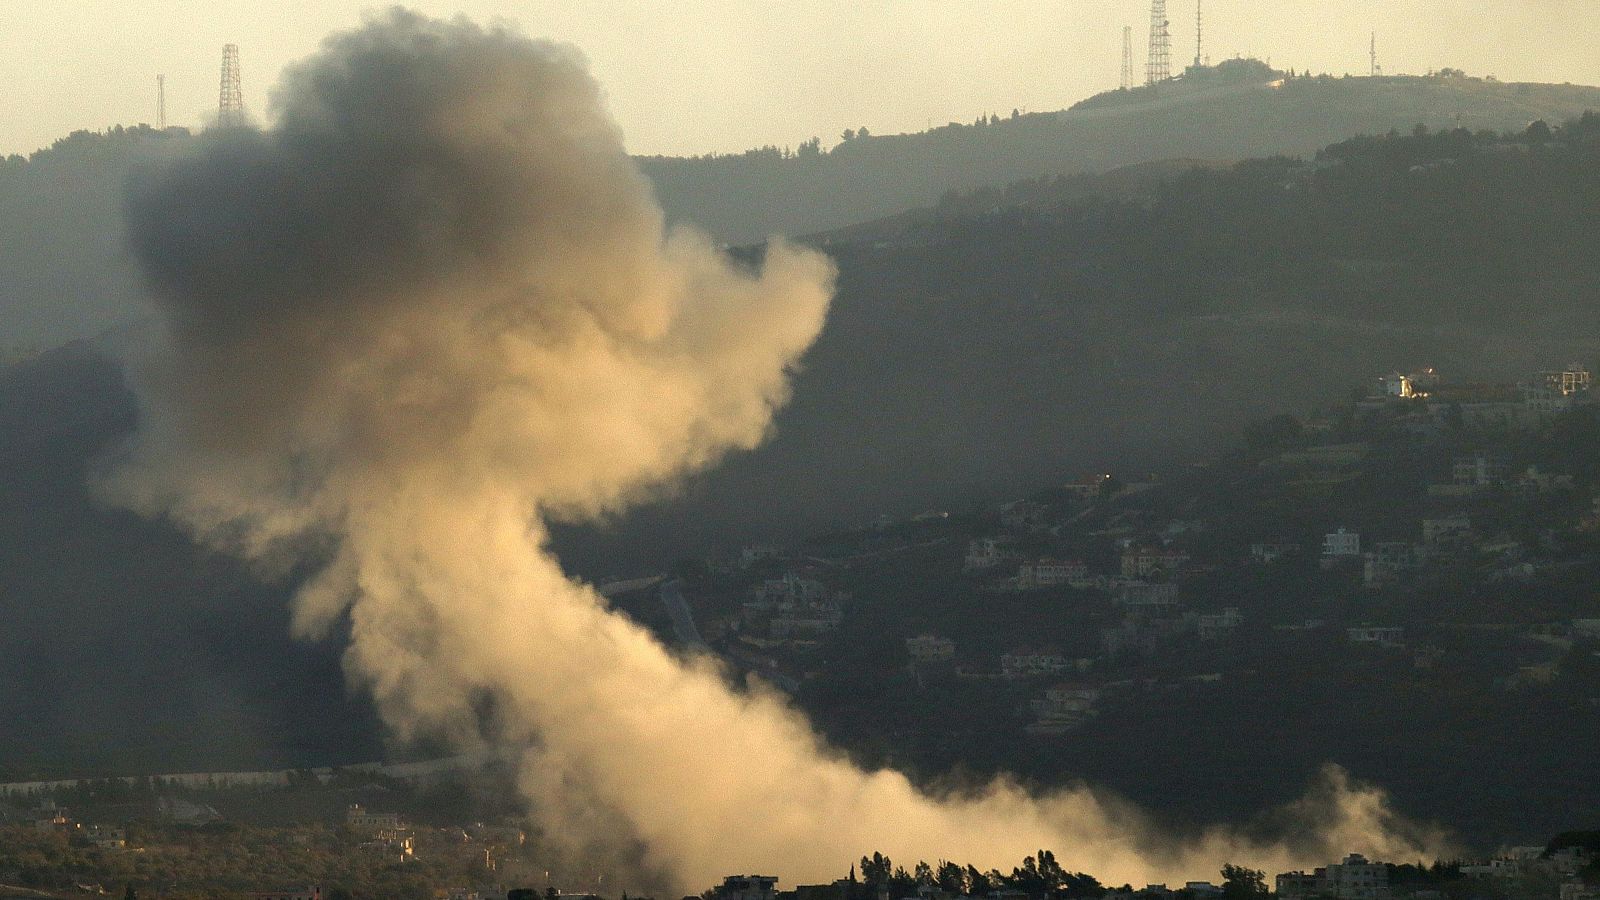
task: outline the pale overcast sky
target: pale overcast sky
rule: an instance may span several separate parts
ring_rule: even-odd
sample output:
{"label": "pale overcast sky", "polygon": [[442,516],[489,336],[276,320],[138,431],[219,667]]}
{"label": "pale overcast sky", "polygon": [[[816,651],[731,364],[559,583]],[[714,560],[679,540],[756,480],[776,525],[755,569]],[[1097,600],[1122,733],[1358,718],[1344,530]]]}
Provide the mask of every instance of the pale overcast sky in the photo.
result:
{"label": "pale overcast sky", "polygon": [[[843,128],[865,125],[877,133],[912,131],[989,112],[1058,109],[1119,81],[1122,25],[1134,26],[1136,64],[1142,67],[1148,22],[1148,0],[521,0],[417,0],[408,5],[429,13],[514,22],[527,34],[575,43],[586,52],[635,153],[685,153],[736,150],[767,143],[794,145],[815,133],[832,145]],[[378,4],[350,0],[0,0],[0,153],[29,152],[73,130],[155,120],[155,74],[166,74],[168,123],[198,126],[216,106],[221,46],[228,41],[240,44],[245,97],[252,112],[270,118],[269,89],[285,64],[312,51],[329,31],[351,27]],[[1377,31],[1380,62],[1389,72],[1418,73],[1447,65],[1510,80],[1600,83],[1600,0],[1205,0],[1206,50],[1215,61],[1241,52],[1269,58],[1279,67],[1365,73],[1369,33]],[[1195,0],[1169,0],[1176,65],[1193,57]]]}

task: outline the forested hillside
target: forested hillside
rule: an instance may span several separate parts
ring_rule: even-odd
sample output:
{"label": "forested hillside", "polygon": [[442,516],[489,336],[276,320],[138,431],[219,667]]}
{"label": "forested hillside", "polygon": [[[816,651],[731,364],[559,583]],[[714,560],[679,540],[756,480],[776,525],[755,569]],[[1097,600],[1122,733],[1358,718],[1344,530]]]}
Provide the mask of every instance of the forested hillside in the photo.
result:
{"label": "forested hillside", "polygon": [[[1534,120],[1561,121],[1600,106],[1600,88],[1568,85],[1510,84],[1462,76],[1338,78],[1282,74],[1252,60],[1231,60],[1201,74],[1158,87],[1098,95],[1067,111],[999,115],[904,135],[876,135],[863,128],[846,141],[807,139],[792,149],[771,146],[739,154],[689,158],[640,158],[671,221],[694,223],[729,243],[760,241],[773,233],[796,235],[835,229],[934,204],[946,194],[1027,179],[1082,174],[1171,159],[1232,160],[1281,154],[1309,156],[1327,144],[1358,134],[1409,133],[1413,127],[1519,130]],[[142,126],[98,135],[80,131],[27,158],[0,159],[0,351],[17,345],[47,347],[121,327],[143,315],[137,276],[123,250],[120,212],[128,177],[186,145],[186,130],[160,132]]]}
{"label": "forested hillside", "polygon": [[1253,60],[1231,60],[1198,76],[1152,88],[1102,94],[1066,111],[1011,116],[1007,111],[973,124],[952,124],[916,134],[855,136],[826,151],[804,145],[792,153],[775,146],[742,154],[689,159],[643,158],[669,216],[696,223],[731,242],[758,240],[770,233],[798,234],[844,226],[936,202],[943,193],[1041,176],[1103,171],[1120,166],[1174,158],[1235,159],[1281,154],[1310,156],[1326,145],[1360,133],[1408,132],[1414,127],[1519,130],[1539,118],[1555,123],[1600,106],[1600,89],[1567,85],[1508,84],[1461,76],[1360,78],[1286,75]]}
{"label": "forested hillside", "polygon": [[[1387,370],[1432,364],[1461,380],[1507,378],[1600,354],[1600,116],[1497,134],[1458,130],[1345,141],[1308,160],[1268,159],[1106,183],[1034,181],[1001,191],[953,196],[939,209],[856,233],[816,237],[840,264],[840,292],[823,337],[807,358],[771,443],[689,484],[682,496],[602,529],[568,528],[558,542],[564,557],[588,575],[639,572],[682,555],[934,507],[954,508],[1019,495],[1095,470],[1176,470],[1236,440],[1241,423],[1264,413],[1302,410]],[[7,764],[32,771],[126,759],[194,759],[230,736],[225,764],[341,761],[376,749],[370,722],[345,703],[332,650],[291,646],[283,637],[282,589],[264,590],[236,567],[195,553],[171,528],[96,508],[81,486],[88,460],[131,426],[133,413],[114,369],[82,347],[9,369],[0,381],[4,466],[0,468],[0,574],[0,708]],[[69,723],[52,697],[101,697]]]}
{"label": "forested hillside", "polygon": [[[1391,369],[1430,364],[1464,379],[1515,379],[1537,369],[1600,355],[1600,117],[1591,115],[1565,128],[1535,127],[1510,135],[1456,131],[1346,141],[1307,161],[1278,158],[1187,172],[1113,200],[1083,199],[1078,181],[1033,183],[1002,192],[1012,205],[958,196],[937,211],[817,239],[840,261],[840,291],[827,328],[797,379],[795,401],[779,418],[776,440],[697,481],[687,505],[642,513],[654,529],[695,510],[674,532],[708,539],[746,529],[807,528],[940,504],[957,505],[1104,468],[1164,469],[1198,460],[1252,416],[1347,397],[1351,388]],[[1056,202],[1058,188],[1079,199]]]}

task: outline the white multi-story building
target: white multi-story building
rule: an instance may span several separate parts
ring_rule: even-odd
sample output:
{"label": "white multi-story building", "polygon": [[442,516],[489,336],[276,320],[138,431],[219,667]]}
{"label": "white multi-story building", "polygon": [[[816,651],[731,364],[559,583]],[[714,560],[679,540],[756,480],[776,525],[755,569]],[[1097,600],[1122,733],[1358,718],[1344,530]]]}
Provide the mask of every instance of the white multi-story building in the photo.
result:
{"label": "white multi-story building", "polygon": [[1325,560],[1332,559],[1360,557],[1361,553],[1361,542],[1359,533],[1347,531],[1344,527],[1340,527],[1336,532],[1326,534],[1322,549],[1322,555]]}
{"label": "white multi-story building", "polygon": [[1063,561],[1051,559],[1042,559],[1020,565],[1018,575],[1018,587],[1024,589],[1071,585],[1075,586],[1087,583],[1089,575],[1087,565],[1080,561]]}
{"label": "white multi-story building", "polygon": [[400,816],[396,813],[377,813],[365,808],[360,804],[352,804],[347,808],[346,824],[352,828],[365,830],[386,829],[397,829],[401,827]]}
{"label": "white multi-story building", "polygon": [[1350,854],[1342,862],[1315,869],[1313,873],[1295,872],[1280,874],[1275,879],[1277,896],[1282,900],[1309,900],[1313,898],[1333,898],[1337,900],[1386,900],[1390,895],[1387,864],[1370,861],[1360,854]]}
{"label": "white multi-story building", "polygon": [[1386,864],[1370,861],[1360,854],[1350,854],[1340,863],[1326,866],[1324,881],[1324,894],[1342,900],[1382,900],[1388,896],[1388,872]]}

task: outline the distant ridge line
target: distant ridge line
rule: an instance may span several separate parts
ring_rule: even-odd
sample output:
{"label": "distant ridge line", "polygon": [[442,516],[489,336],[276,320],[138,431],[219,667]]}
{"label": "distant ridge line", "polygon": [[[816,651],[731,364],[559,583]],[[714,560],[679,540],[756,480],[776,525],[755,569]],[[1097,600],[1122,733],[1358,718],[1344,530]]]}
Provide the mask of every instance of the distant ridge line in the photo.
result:
{"label": "distant ridge line", "polygon": [[406,763],[365,762],[339,766],[306,767],[276,770],[180,773],[145,775],[100,776],[0,783],[0,796],[10,797],[31,795],[75,787],[84,783],[110,781],[118,781],[131,786],[144,781],[161,781],[170,785],[189,788],[223,788],[288,786],[295,777],[308,772],[322,781],[330,780],[336,772],[356,772],[383,775],[404,780],[419,780],[440,775],[480,768],[500,758],[489,751]]}

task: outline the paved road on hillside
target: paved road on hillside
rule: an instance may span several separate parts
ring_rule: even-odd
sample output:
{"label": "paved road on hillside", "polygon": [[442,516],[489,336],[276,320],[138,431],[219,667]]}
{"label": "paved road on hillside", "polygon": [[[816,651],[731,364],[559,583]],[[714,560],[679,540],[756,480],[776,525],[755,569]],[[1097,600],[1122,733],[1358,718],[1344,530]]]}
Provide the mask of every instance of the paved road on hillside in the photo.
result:
{"label": "paved road on hillside", "polygon": [[660,590],[660,597],[670,617],[675,635],[679,644],[691,649],[702,650],[708,649],[694,622],[692,614],[681,592],[681,582],[677,579],[671,579],[662,583]]}

